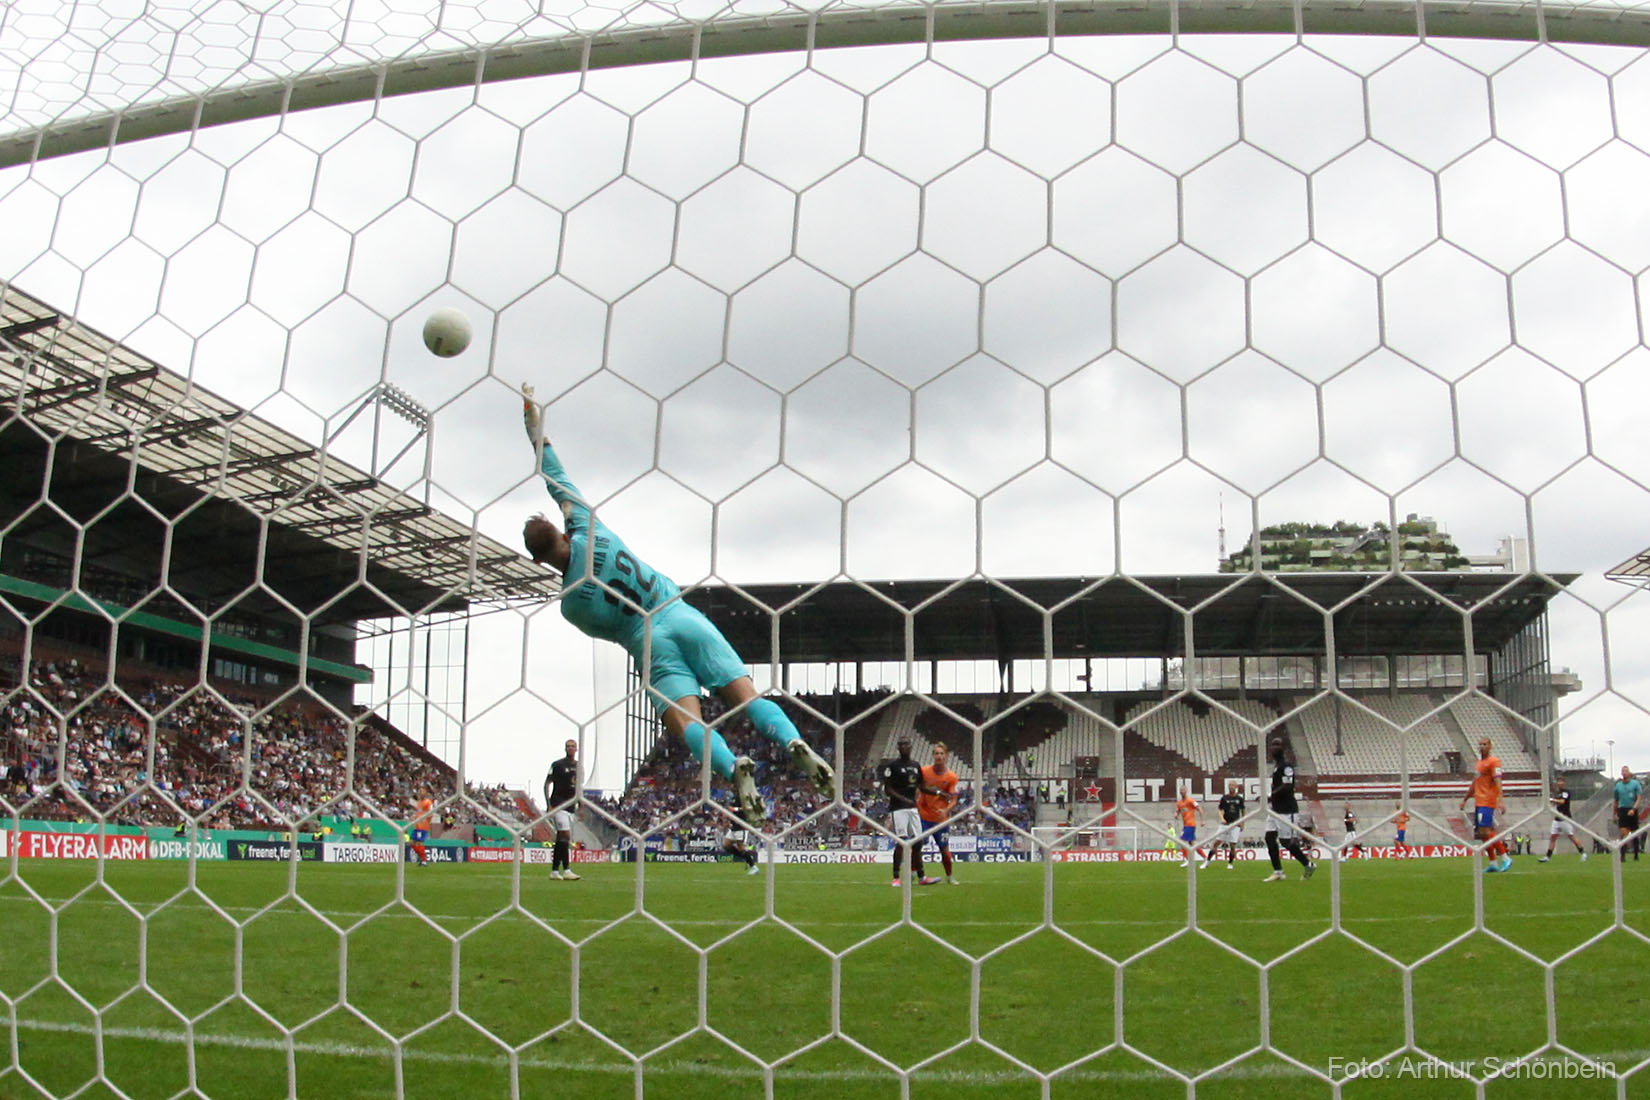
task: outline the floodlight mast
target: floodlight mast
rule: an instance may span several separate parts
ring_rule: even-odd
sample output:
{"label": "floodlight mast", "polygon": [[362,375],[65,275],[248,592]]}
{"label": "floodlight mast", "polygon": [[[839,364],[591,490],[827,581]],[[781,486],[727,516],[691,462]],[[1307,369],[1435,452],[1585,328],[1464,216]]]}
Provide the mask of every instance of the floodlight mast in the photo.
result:
{"label": "floodlight mast", "polygon": [[[363,413],[371,407],[373,418],[371,456],[368,467],[372,477],[380,479],[429,432],[430,413],[405,391],[390,383],[380,382],[371,389],[356,407],[327,437],[328,447]],[[383,413],[386,409],[413,427],[413,435],[393,456],[381,464],[379,447],[382,434]]]}

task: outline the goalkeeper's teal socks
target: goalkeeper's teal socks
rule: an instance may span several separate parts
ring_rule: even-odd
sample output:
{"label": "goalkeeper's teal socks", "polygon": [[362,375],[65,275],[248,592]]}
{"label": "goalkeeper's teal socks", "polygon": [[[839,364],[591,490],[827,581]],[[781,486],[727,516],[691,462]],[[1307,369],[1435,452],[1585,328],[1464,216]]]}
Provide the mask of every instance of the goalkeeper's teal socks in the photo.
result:
{"label": "goalkeeper's teal socks", "polygon": [[719,731],[708,731],[700,722],[690,722],[684,733],[687,744],[695,760],[703,763],[707,731],[710,739],[712,772],[725,779],[733,779],[735,758]]}
{"label": "goalkeeper's teal socks", "polygon": [[[800,735],[793,722],[778,704],[767,698],[757,698],[747,704],[747,716],[761,736],[784,748],[799,739]],[[707,733],[709,738],[712,770],[717,775],[726,779],[733,778],[735,758],[719,731],[709,730],[700,722],[690,722],[685,731],[686,742],[696,761],[703,762]]]}
{"label": "goalkeeper's teal socks", "polygon": [[748,717],[758,732],[767,739],[784,748],[801,736],[795,726],[781,707],[771,699],[759,697],[746,704]]}

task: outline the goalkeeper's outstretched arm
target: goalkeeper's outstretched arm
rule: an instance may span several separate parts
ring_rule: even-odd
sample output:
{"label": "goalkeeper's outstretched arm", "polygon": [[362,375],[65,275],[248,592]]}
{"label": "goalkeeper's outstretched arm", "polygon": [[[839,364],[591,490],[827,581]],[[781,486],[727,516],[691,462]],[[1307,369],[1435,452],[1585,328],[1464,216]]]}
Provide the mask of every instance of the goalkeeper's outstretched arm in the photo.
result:
{"label": "goalkeeper's outstretched arm", "polygon": [[571,481],[553,447],[543,436],[541,411],[534,398],[534,389],[530,383],[524,383],[521,388],[523,403],[523,425],[530,442],[538,450],[540,457],[540,470],[545,480],[547,490],[560,507],[570,535],[589,524],[589,510],[576,486]]}
{"label": "goalkeeper's outstretched arm", "polygon": [[559,461],[552,446],[542,439],[542,418],[530,384],[522,384],[523,424],[530,441],[540,455],[540,471],[548,491],[560,508],[566,528],[565,532],[541,514],[528,518],[523,529],[523,540],[534,562],[546,562],[565,575],[572,564],[572,537],[587,532],[591,521],[590,513]]}

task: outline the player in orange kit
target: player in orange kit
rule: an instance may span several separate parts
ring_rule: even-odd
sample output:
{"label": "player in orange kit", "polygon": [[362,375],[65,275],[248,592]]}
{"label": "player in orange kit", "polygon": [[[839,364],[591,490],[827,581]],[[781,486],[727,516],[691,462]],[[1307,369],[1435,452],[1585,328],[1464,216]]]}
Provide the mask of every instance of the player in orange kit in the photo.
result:
{"label": "player in orange kit", "polygon": [[1201,853],[1195,847],[1196,828],[1199,823],[1201,810],[1192,795],[1190,787],[1187,787],[1176,804],[1176,811],[1180,814],[1181,826],[1180,840],[1189,847],[1186,854],[1188,863],[1195,857],[1201,857]]}
{"label": "player in orange kit", "polygon": [[428,866],[428,856],[425,842],[428,838],[430,819],[433,808],[433,803],[427,791],[421,793],[410,835],[411,848],[417,857],[417,865]]}
{"label": "player in orange kit", "polygon": [[917,806],[923,832],[929,832],[940,852],[945,879],[947,885],[957,885],[953,872],[953,858],[949,846],[948,828],[946,824],[957,800],[958,775],[948,768],[948,748],[943,742],[936,742],[932,749],[933,765],[922,767]]}
{"label": "player in orange kit", "polygon": [[[1488,737],[1479,742],[1480,759],[1475,763],[1475,777],[1467,793],[1461,801],[1460,808],[1464,810],[1469,799],[1474,802],[1474,838],[1480,840],[1489,840],[1495,836],[1495,814],[1502,804],[1502,769],[1500,760],[1492,754],[1492,742]],[[1504,872],[1511,869],[1512,859],[1506,845],[1498,839],[1486,846],[1485,856],[1492,861],[1485,868],[1486,872]]]}

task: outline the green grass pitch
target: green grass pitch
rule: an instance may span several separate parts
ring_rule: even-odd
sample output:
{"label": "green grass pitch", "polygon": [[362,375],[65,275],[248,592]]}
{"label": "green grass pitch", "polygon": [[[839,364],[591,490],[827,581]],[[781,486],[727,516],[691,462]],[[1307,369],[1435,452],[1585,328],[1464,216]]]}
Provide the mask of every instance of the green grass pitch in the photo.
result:
{"label": "green grass pitch", "polygon": [[[1332,1086],[1305,1070],[1376,1060],[1411,1042],[1445,1060],[1485,1068],[1556,1042],[1628,1074],[1625,1083],[1573,1075],[1556,1051],[1483,1091],[1490,1098],[1650,1097],[1650,1069],[1627,1073],[1649,1056],[1650,860],[1621,867],[1619,907],[1610,860],[1567,856],[1482,880],[1483,932],[1474,933],[1474,868],[1464,859],[1324,865],[1314,880],[1262,885],[1260,862],[1188,874],[1171,865],[958,865],[959,888],[890,889],[887,866],[780,865],[750,877],[737,865],[582,865],[580,883],[553,883],[539,866],[463,865],[404,870],[392,866],[200,864],[113,864],[19,863],[0,886],[0,992],[11,1039],[0,1097],[265,1098],[653,1097],[973,1098],[1184,1097],[1195,1094],[1163,1065],[1194,1078],[1198,1098],[1332,1097]],[[1346,1098],[1479,1096],[1477,1089],[1409,1056],[1341,1089]],[[1250,1051],[1265,1039],[1289,1057]]]}

